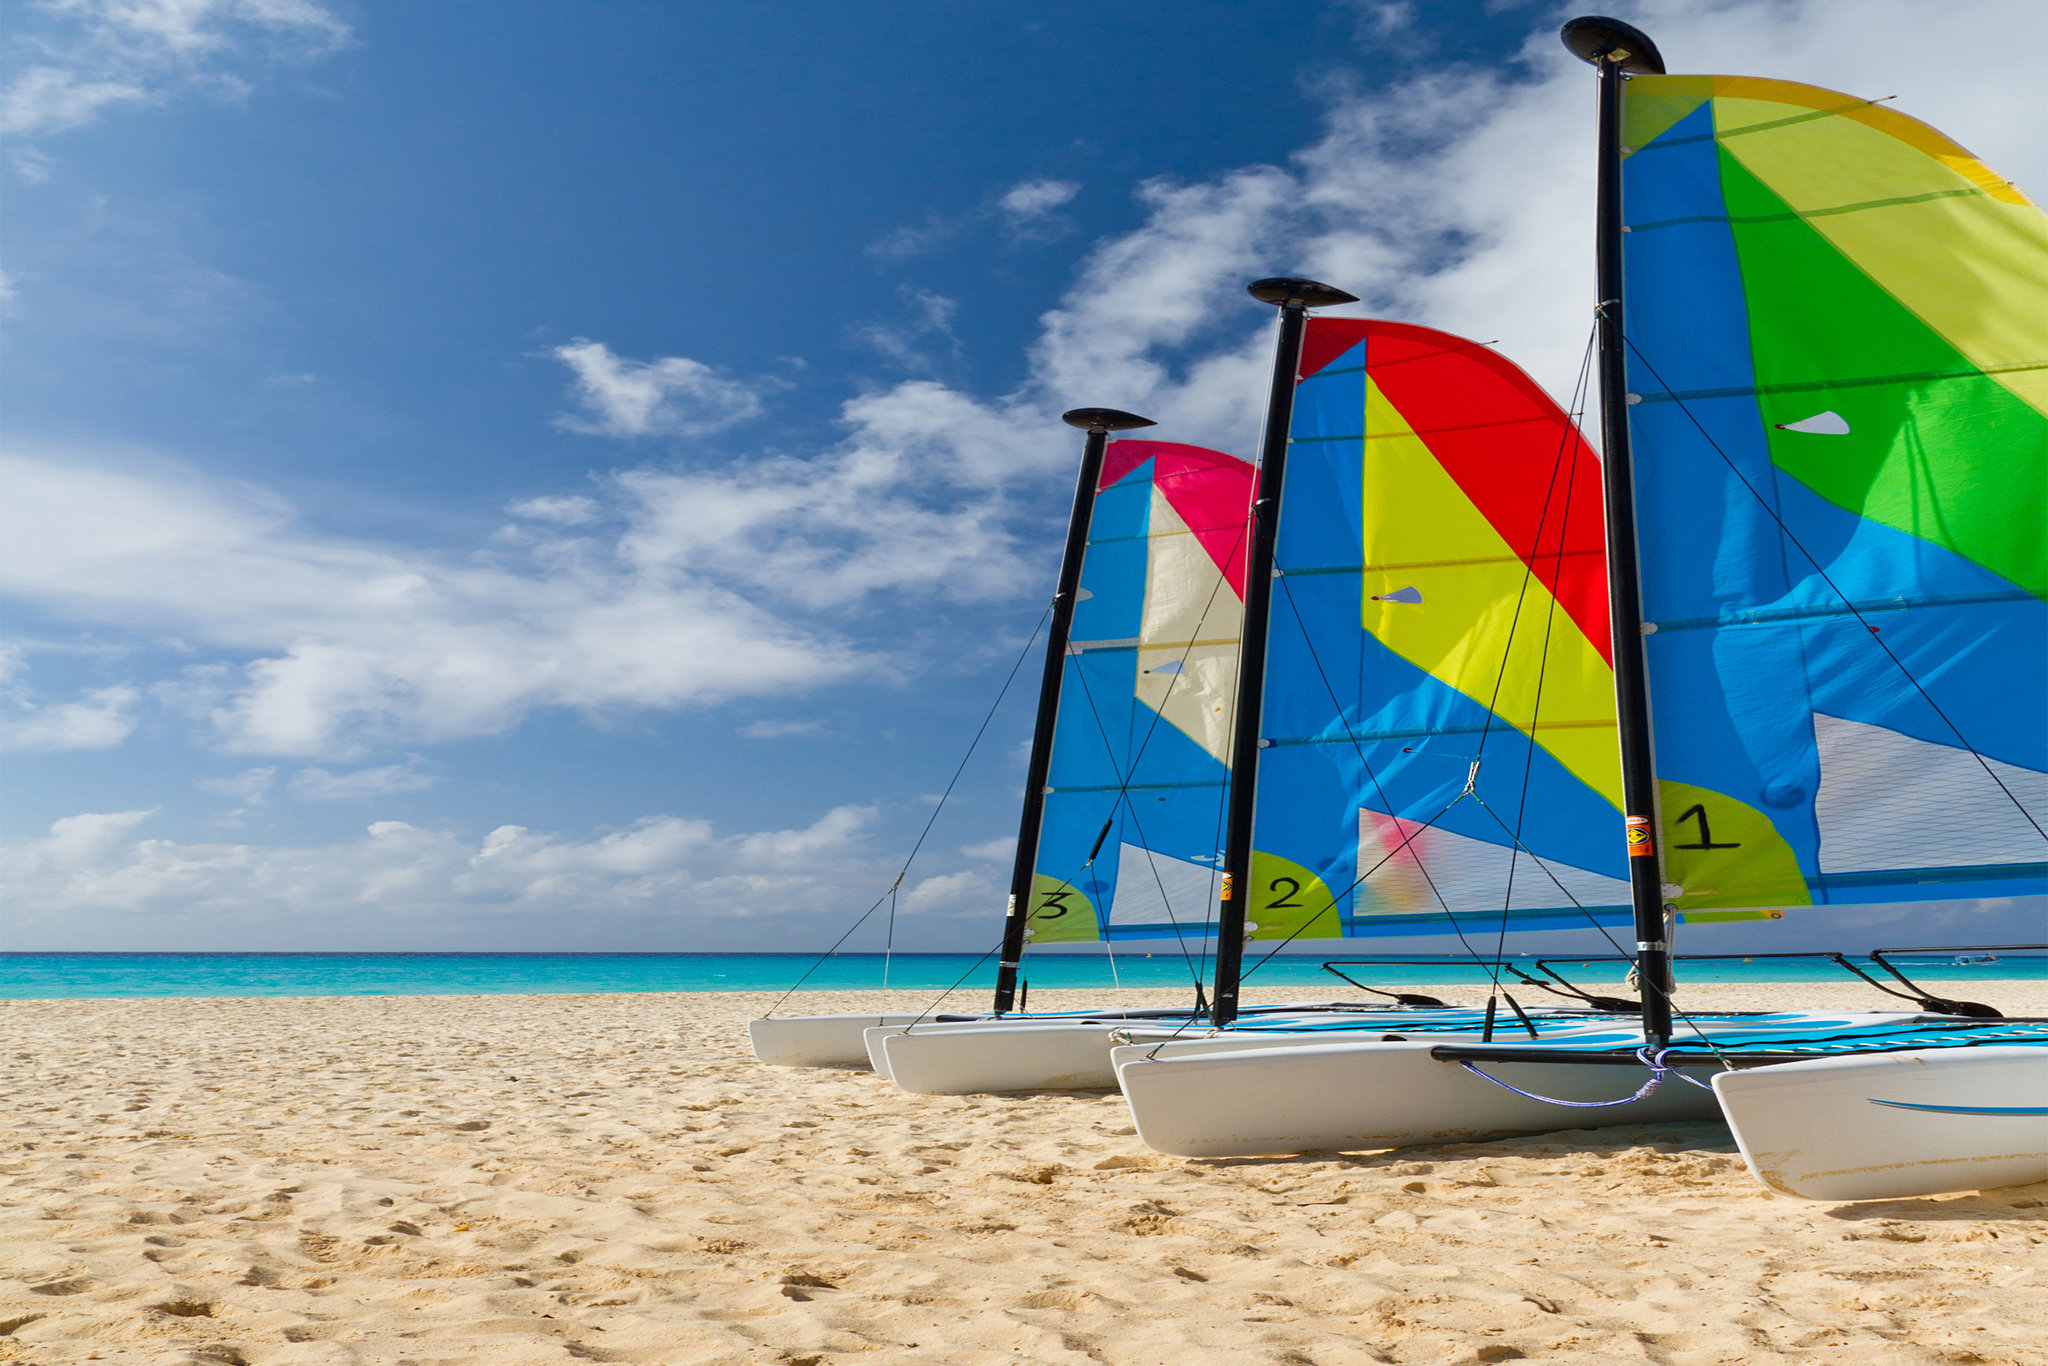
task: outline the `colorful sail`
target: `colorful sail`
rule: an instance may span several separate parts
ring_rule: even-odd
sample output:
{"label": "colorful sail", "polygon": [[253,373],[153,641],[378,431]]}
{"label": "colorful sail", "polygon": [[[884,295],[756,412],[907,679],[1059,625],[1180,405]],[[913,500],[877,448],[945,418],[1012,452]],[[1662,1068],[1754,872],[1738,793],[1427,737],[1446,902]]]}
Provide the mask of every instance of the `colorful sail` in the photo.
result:
{"label": "colorful sail", "polygon": [[1387,322],[1316,318],[1305,336],[1277,545],[1248,916],[1259,939],[1434,932],[1626,919],[1628,892],[1618,830],[1620,800],[1599,468],[1571,420],[1525,373],[1482,345],[1427,328]]}
{"label": "colorful sail", "polygon": [[2048,888],[2048,428],[2048,220],[2016,189],[1942,134],[1882,105],[1810,86],[1746,78],[1637,75],[1627,83],[1623,171],[1629,391],[1665,876],[1683,909],[2008,896]]}
{"label": "colorful sail", "polygon": [[1229,738],[1243,611],[1245,534],[1255,472],[1248,463],[1220,452],[1165,442],[1122,439],[1108,446],[1093,512],[1061,689],[1029,926],[1034,943],[1210,934],[1219,890],[1223,819],[1229,784]]}

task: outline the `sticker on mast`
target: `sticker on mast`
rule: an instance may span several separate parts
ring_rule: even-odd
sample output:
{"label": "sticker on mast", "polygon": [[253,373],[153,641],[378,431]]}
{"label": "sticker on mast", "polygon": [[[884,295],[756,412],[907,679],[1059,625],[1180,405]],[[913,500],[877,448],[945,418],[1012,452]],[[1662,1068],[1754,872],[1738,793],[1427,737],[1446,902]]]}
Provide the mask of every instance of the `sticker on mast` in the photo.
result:
{"label": "sticker on mast", "polygon": [[1626,837],[1629,857],[1653,856],[1655,852],[1651,836],[1649,818],[1629,815],[1626,819]]}

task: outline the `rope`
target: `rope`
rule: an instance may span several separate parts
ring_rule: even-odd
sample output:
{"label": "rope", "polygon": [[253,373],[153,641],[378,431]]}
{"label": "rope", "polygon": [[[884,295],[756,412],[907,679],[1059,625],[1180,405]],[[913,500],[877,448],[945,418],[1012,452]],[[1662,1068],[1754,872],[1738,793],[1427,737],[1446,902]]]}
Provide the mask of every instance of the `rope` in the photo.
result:
{"label": "rope", "polygon": [[915,859],[932,830],[973,754],[984,736],[1037,639],[1050,617],[1053,608],[1049,603],[1011,668],[988,711],[981,722],[940,798],[890,886],[827,950],[820,954],[798,979],[778,997],[764,1014],[771,1018],[778,1009],[887,901],[891,906],[891,935],[893,940],[894,898]]}
{"label": "rope", "polygon": [[1636,1050],[1636,1057],[1653,1072],[1649,1079],[1630,1096],[1609,1101],[1574,1101],[1540,1095],[1520,1088],[1491,1075],[1470,1062],[1462,1061],[1458,1064],[1469,1072],[1513,1093],[1541,1103],[1568,1108],[1588,1109],[1609,1108],[1633,1103],[1645,1099],[1659,1089],[1668,1075],[1710,1092],[1711,1086],[1686,1075],[1676,1067],[1665,1066],[1664,1059],[1670,1050],[1660,1050],[1653,1056],[1647,1048]]}
{"label": "rope", "polygon": [[884,966],[882,986],[885,991],[889,988],[890,972],[893,961],[893,938],[898,907],[898,890],[901,881],[900,877],[896,884],[892,885],[888,897],[889,910],[885,942]]}

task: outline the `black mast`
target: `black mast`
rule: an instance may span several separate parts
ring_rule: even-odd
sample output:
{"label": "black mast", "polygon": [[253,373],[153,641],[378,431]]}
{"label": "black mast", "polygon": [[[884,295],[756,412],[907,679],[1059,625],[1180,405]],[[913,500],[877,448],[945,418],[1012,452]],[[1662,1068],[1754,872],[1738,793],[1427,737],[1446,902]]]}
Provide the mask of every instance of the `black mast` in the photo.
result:
{"label": "black mast", "polygon": [[1596,227],[1598,355],[1610,615],[1638,977],[1643,1001],[1643,1027],[1646,1044],[1659,1047],[1671,1038],[1670,960],[1660,855],[1657,794],[1645,660],[1624,349],[1621,176],[1621,123],[1623,88],[1627,73],[1664,74],[1664,64],[1653,42],[1635,28],[1610,18],[1591,16],[1568,21],[1561,33],[1566,47],[1596,68],[1599,78]]}
{"label": "black mast", "polygon": [[1029,759],[1012,882],[1003,934],[993,1009],[1000,1016],[1013,1008],[1031,906],[1034,877],[1052,745],[1070,629],[1108,433],[1154,426],[1151,420],[1110,408],[1083,408],[1063,413],[1063,421],[1087,433],[1052,612],[1033,743]]}
{"label": "black mast", "polygon": [[1252,897],[1251,863],[1257,763],[1260,750],[1268,620],[1278,519],[1307,308],[1356,302],[1355,295],[1306,279],[1280,277],[1257,280],[1247,287],[1253,297],[1281,308],[1280,326],[1264,433],[1246,564],[1246,584],[1233,736],[1222,905],[1219,920],[1212,1019],[1217,1028],[1229,1025],[1237,1015],[1248,906]]}

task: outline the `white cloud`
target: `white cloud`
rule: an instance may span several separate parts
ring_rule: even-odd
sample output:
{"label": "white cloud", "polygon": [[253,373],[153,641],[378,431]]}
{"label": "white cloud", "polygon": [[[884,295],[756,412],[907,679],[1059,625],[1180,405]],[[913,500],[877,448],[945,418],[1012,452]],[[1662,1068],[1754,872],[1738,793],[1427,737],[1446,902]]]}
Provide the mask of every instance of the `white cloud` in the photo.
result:
{"label": "white cloud", "polygon": [[997,208],[1014,223],[1025,223],[1042,219],[1073,200],[1081,189],[1080,183],[1050,179],[1038,179],[1019,183],[1003,194],[997,201]]}
{"label": "white cloud", "polygon": [[81,80],[73,70],[38,65],[21,72],[0,95],[0,133],[10,136],[35,132],[52,132],[90,122],[107,106],[144,100],[147,94],[140,86],[123,82]]}
{"label": "white cloud", "polygon": [[0,714],[0,747],[20,751],[73,751],[106,749],[118,745],[131,734],[137,723],[132,713],[142,694],[133,686],[117,685],[93,690],[74,702],[38,705],[26,698],[20,690],[10,688],[5,712]]}
{"label": "white cloud", "polygon": [[874,322],[856,330],[854,336],[903,369],[930,375],[941,368],[941,362],[958,363],[964,351],[953,327],[959,301],[932,291],[906,288],[901,291],[910,317],[903,321],[890,323]]}
{"label": "white cloud", "polygon": [[[29,23],[27,11],[17,15],[14,49],[31,57],[0,92],[0,134],[48,134],[87,124],[112,107],[160,101],[185,88],[206,87],[237,96],[249,85],[231,69],[245,50],[265,58],[302,59],[331,51],[348,41],[348,28],[326,8],[309,0],[44,0]],[[28,164],[31,179],[41,163],[33,158]]]}
{"label": "white cloud", "polygon": [[1007,864],[1014,860],[1017,842],[1015,835],[996,838],[979,843],[962,846],[959,851],[965,857],[978,861]]}
{"label": "white cloud", "polygon": [[575,392],[589,416],[557,418],[557,425],[575,432],[622,437],[661,435],[701,436],[717,431],[759,415],[763,410],[758,392],[746,384],[724,376],[703,363],[684,357],[663,357],[646,363],[617,356],[603,343],[579,339],[552,352],[575,372]]}
{"label": "white cloud", "polygon": [[996,916],[986,908],[998,902],[995,884],[986,873],[976,870],[968,870],[926,877],[915,883],[903,896],[902,909],[914,912],[969,905],[980,900],[992,926],[995,922]]}
{"label": "white cloud", "polygon": [[816,720],[760,720],[747,724],[740,733],[747,738],[762,739],[789,738],[818,734],[823,728],[823,722]]}
{"label": "white cloud", "polygon": [[897,227],[868,246],[868,254],[884,261],[901,262],[932,251],[964,233],[992,221],[1006,229],[1013,240],[1044,240],[1062,235],[1067,226],[1056,215],[1056,211],[1071,201],[1082,188],[1078,183],[1051,179],[1035,179],[1018,183],[996,197],[956,213],[928,212],[921,222]]}
{"label": "white cloud", "polygon": [[47,835],[0,844],[0,880],[14,936],[39,942],[144,917],[147,927],[196,922],[255,922],[366,914],[433,920],[469,913],[546,916],[659,913],[706,926],[765,919],[825,922],[868,900],[890,874],[868,846],[869,809],[839,806],[805,828],[723,835],[707,822],[657,814],[618,830],[576,839],[505,824],[476,841],[396,821],[373,822],[361,838],[339,844],[290,847],[135,838],[151,811],[77,815],[55,822]]}
{"label": "white cloud", "polygon": [[200,789],[230,796],[247,806],[259,806],[267,803],[268,794],[275,782],[277,768],[273,765],[247,769],[228,777],[201,779],[196,784]]}
{"label": "white cloud", "polygon": [[315,801],[338,801],[361,800],[430,788],[439,780],[436,776],[417,771],[420,756],[416,755],[404,763],[339,773],[316,767],[305,768],[292,776],[291,785],[292,793],[301,799]]}
{"label": "white cloud", "polygon": [[598,506],[594,499],[582,496],[561,495],[533,498],[512,505],[506,510],[516,517],[546,521],[562,525],[582,525],[595,520],[598,515]]}
{"label": "white cloud", "polygon": [[955,235],[971,217],[951,218],[932,212],[920,224],[903,226],[888,232],[867,247],[868,254],[886,261],[903,261],[930,251]]}
{"label": "white cloud", "polygon": [[[620,555],[621,547],[541,540],[516,559],[458,558],[324,536],[301,527],[288,505],[261,492],[161,468],[97,468],[69,450],[0,458],[9,492],[0,588],[72,622],[126,628],[147,643],[168,644],[204,660],[154,690],[166,703],[202,717],[231,751],[289,755],[347,755],[373,743],[434,741],[505,731],[536,707],[566,707],[594,714],[621,708],[668,707],[815,687],[844,677],[863,657],[836,637],[760,606],[682,562]],[[646,526],[670,514],[619,486],[623,512]],[[118,716],[123,695],[111,692],[92,704]]]}

